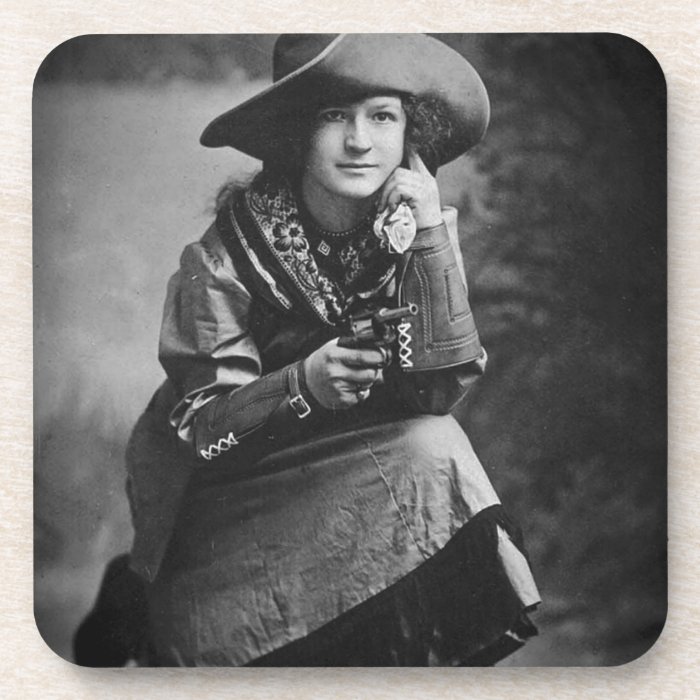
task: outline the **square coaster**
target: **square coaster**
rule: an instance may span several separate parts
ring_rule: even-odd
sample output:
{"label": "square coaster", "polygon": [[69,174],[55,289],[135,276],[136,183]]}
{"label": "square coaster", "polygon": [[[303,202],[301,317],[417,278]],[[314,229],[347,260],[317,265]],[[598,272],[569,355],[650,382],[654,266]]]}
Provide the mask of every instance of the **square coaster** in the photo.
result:
{"label": "square coaster", "polygon": [[[44,640],[57,654],[83,666],[611,666],[637,659],[655,644],[666,616],[666,88],[654,56],[633,39],[611,34],[343,35],[97,35],[72,38],[47,56],[36,77],[33,107],[33,186],[35,338],[35,618]],[[372,244],[372,215],[405,202],[419,230],[410,250],[401,256]],[[353,241],[353,288],[319,262],[331,249],[313,230]],[[413,362],[409,372],[398,366],[397,326],[411,329],[401,343]],[[414,303],[410,324],[386,311]],[[298,395],[310,410],[300,414],[289,400]]]}

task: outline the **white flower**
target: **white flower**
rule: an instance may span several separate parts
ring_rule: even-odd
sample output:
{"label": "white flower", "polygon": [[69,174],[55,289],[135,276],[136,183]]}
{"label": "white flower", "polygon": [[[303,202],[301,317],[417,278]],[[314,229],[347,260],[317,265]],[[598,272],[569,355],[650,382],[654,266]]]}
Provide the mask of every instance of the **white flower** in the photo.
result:
{"label": "white flower", "polygon": [[417,228],[415,220],[410,207],[405,202],[401,202],[391,214],[388,207],[378,216],[374,223],[374,234],[388,247],[390,251],[402,254],[410,247],[415,237]]}

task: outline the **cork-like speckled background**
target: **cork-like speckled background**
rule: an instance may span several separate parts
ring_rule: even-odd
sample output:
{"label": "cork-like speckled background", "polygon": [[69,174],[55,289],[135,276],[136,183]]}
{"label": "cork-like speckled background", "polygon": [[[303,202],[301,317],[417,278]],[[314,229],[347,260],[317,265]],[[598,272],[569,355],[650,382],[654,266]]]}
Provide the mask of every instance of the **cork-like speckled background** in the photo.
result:
{"label": "cork-like speckled background", "polygon": [[[693,473],[693,457],[697,450],[697,338],[692,337],[699,311],[697,274],[700,249],[694,248],[693,187],[697,174],[698,70],[696,63],[698,12],[689,2],[658,6],[652,2],[618,3],[545,3],[394,2],[312,3],[175,3],[146,8],[132,2],[72,3],[12,2],[2,10],[4,33],[2,46],[3,100],[4,158],[2,200],[4,247],[2,308],[5,334],[2,378],[6,420],[2,422],[5,472],[0,497],[2,501],[3,583],[3,695],[23,697],[296,697],[383,698],[502,697],[517,694],[522,697],[691,697],[696,683],[697,614],[698,526],[695,510],[698,478]],[[34,627],[32,597],[31,254],[31,99],[33,75],[46,54],[64,40],[83,33],[146,33],[329,31],[574,31],[615,31],[635,38],[655,54],[665,72],[668,85],[669,123],[669,322],[670,399],[669,498],[670,577],[668,626],[655,648],[638,660],[621,668],[457,670],[224,670],[90,670],[73,666],[49,651]]]}

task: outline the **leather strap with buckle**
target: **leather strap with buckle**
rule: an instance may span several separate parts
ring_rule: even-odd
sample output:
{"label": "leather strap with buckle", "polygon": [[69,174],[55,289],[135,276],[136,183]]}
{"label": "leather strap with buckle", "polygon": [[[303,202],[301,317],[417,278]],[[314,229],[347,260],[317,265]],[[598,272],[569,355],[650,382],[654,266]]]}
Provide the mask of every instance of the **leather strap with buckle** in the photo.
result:
{"label": "leather strap with buckle", "polygon": [[288,375],[289,391],[290,396],[289,403],[299,419],[307,417],[311,412],[311,407],[304,397],[301,392],[299,373],[299,363],[295,363],[291,368]]}

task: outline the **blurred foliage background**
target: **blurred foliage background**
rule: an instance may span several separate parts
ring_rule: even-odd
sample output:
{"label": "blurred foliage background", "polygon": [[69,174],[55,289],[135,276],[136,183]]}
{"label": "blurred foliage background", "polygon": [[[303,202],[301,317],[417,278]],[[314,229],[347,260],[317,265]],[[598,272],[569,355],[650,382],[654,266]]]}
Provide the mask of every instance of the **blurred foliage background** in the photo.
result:
{"label": "blurred foliage background", "polygon": [[[460,208],[462,241],[475,315],[490,356],[489,369],[458,414],[505,503],[522,524],[545,603],[536,616],[541,635],[504,663],[514,665],[609,665],[629,662],[650,648],[663,627],[666,609],[666,166],[665,83],[657,62],[642,46],[620,35],[509,34],[505,35],[438,35],[473,62],[485,80],[493,106],[492,123],[482,144],[438,174],[444,201]],[[269,84],[273,35],[116,36],[82,36],[57,47],[39,68],[34,93],[35,503],[35,614],[41,634],[56,652],[69,659],[71,634],[93,601],[107,560],[128,548],[131,534],[124,488],[123,453],[129,430],[163,376],[155,354],[166,279],[176,268],[181,247],[200,236],[210,222],[216,189],[230,176],[254,172],[257,163],[234,151],[201,149],[198,134],[211,118]]]}

